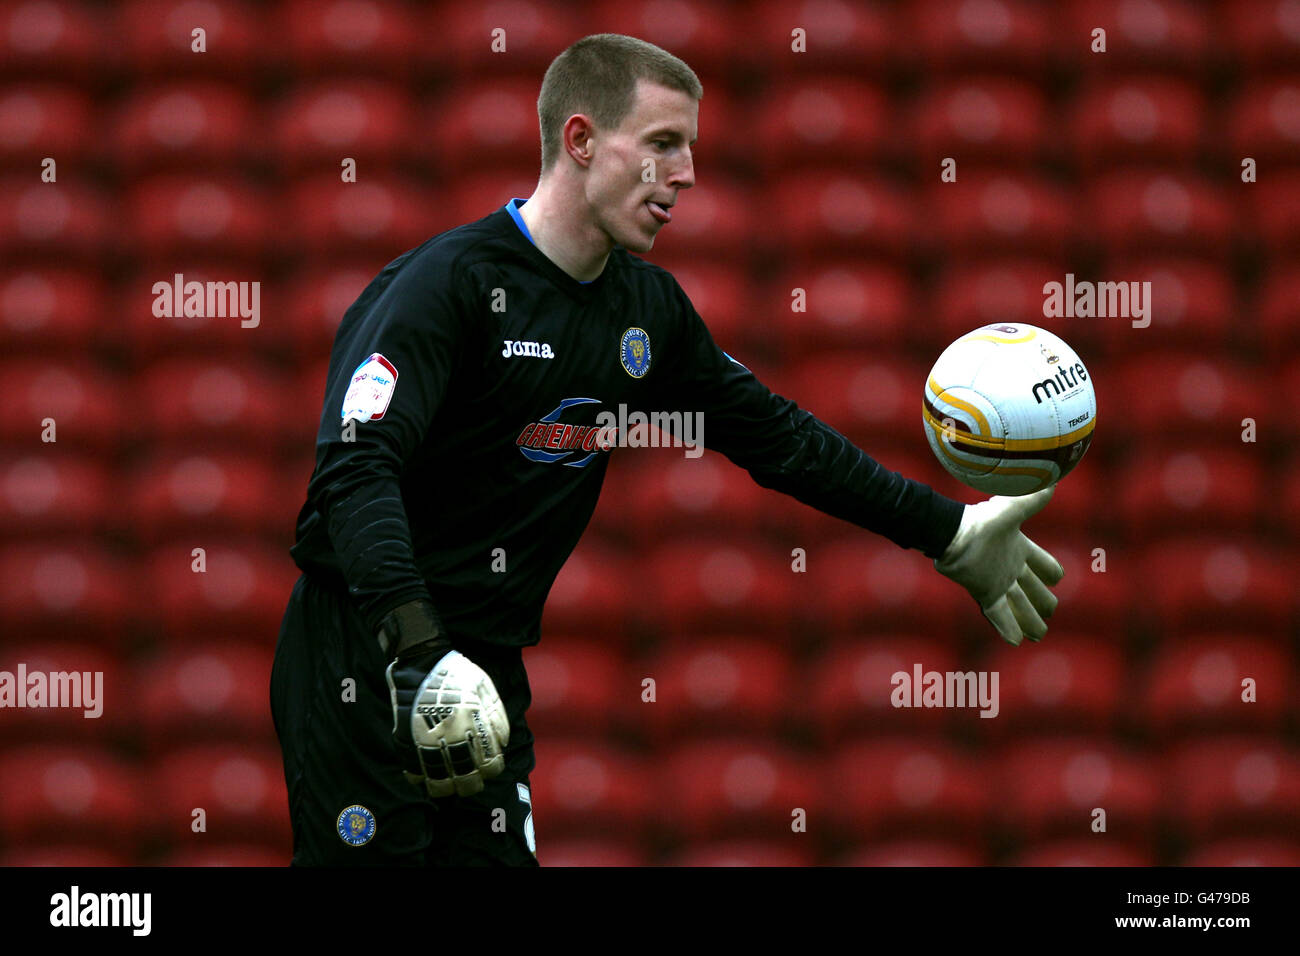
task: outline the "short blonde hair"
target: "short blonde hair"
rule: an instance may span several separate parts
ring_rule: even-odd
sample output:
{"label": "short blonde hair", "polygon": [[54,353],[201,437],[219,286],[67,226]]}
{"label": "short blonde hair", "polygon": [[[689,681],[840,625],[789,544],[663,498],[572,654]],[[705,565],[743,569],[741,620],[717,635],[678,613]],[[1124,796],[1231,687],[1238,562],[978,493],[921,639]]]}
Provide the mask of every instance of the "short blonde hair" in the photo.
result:
{"label": "short blonde hair", "polygon": [[683,92],[698,101],[703,95],[702,84],[692,69],[680,59],[657,46],[633,37],[616,34],[597,34],[588,36],[572,44],[551,63],[543,79],[538,105],[543,174],[554,165],[561,151],[563,127],[569,117],[578,113],[588,114],[598,127],[616,129],[632,109],[637,81],[643,79]]}

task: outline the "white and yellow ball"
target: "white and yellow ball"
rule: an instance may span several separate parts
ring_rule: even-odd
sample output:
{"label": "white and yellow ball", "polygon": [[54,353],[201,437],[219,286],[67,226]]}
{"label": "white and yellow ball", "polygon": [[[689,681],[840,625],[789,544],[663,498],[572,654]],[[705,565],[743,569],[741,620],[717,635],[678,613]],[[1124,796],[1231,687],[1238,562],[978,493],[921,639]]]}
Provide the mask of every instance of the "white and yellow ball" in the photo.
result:
{"label": "white and yellow ball", "polygon": [[1096,400],[1093,380],[1076,352],[1056,335],[1038,327],[1017,323],[987,325],[957,339],[940,356],[927,379],[922,410],[926,436],[933,451],[948,472],[970,487],[989,494],[1020,496],[1040,490],[1064,477],[1081,459],[1092,440],[1096,418]]}

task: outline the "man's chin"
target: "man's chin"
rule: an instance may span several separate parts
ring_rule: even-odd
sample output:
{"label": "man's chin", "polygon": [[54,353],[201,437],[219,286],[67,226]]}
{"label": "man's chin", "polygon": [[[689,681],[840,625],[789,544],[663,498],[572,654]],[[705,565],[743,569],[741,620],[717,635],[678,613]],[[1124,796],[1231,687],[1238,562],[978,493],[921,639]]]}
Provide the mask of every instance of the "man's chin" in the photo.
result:
{"label": "man's chin", "polygon": [[620,243],[627,251],[637,254],[643,254],[652,250],[656,236],[654,235],[647,236],[641,234]]}

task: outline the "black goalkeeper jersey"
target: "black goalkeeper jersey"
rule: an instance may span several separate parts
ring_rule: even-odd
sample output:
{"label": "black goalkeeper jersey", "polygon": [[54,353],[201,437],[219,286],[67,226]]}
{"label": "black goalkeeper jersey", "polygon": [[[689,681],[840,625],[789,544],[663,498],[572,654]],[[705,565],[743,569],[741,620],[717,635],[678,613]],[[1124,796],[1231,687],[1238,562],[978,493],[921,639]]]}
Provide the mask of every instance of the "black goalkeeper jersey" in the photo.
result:
{"label": "black goalkeeper jersey", "polygon": [[504,207],[477,221],[442,233],[389,263],[345,313],[334,340],[312,475],[291,553],[299,568],[346,587],[373,632],[387,611],[418,596],[430,599],[448,633],[511,646],[537,643],[544,600],[594,511],[610,454],[621,453],[613,420],[622,412],[703,414],[703,446],[724,454],[761,484],[937,558],[958,528],[963,505],[885,468],[794,402],[774,394],[719,347],[671,273],[615,247],[598,279],[580,283],[544,256]]}

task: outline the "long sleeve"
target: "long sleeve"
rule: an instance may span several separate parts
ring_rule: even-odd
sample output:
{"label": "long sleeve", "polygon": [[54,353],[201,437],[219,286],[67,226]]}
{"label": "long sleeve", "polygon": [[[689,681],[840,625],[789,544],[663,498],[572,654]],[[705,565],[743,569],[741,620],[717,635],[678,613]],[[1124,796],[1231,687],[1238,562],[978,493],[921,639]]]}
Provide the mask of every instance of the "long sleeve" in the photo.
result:
{"label": "long sleeve", "polygon": [[422,444],[456,366],[466,337],[469,309],[456,295],[450,266],[417,250],[389,264],[351,307],[340,326],[331,355],[326,396],[316,445],[317,467],[307,495],[322,517],[344,581],[373,633],[386,612],[414,598],[430,599],[427,586],[416,564],[401,485],[404,467]]}
{"label": "long sleeve", "polygon": [[917,548],[933,559],[940,556],[957,531],[964,505],[937,493],[927,485],[886,469],[843,436],[792,401],[771,392],[751,372],[720,349],[684,292],[674,283],[674,299],[681,316],[680,337],[669,368],[659,383],[659,399],[666,409],[703,413],[705,446],[722,454],[749,472],[759,485],[786,493],[816,509],[882,535],[904,548]]}

